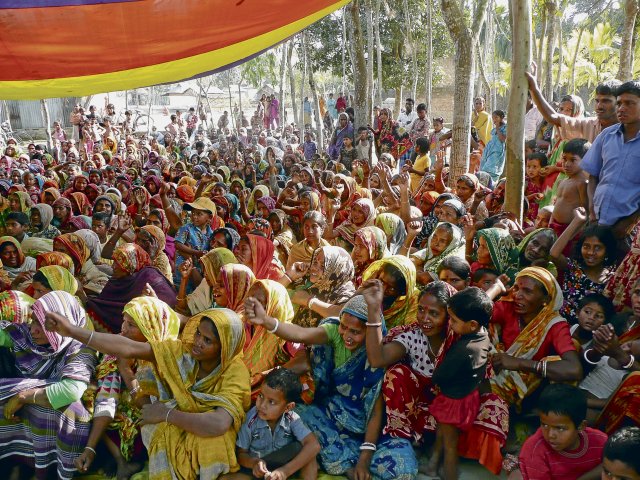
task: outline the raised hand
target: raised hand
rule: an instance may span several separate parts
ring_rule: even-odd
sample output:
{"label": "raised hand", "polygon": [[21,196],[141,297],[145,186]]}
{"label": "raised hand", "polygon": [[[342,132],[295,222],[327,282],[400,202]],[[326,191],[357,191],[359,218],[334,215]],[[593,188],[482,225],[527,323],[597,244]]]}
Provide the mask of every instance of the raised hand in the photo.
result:
{"label": "raised hand", "polygon": [[574,215],[574,219],[575,218],[584,223],[586,222],[588,218],[588,214],[585,208],[583,207],[578,207],[573,210]]}
{"label": "raised hand", "polygon": [[245,307],[245,319],[250,323],[254,325],[261,326],[265,324],[266,317],[267,317],[265,309],[259,301],[253,297],[246,298],[244,303]]}
{"label": "raised hand", "polygon": [[132,221],[131,217],[127,214],[126,213],[118,216],[118,219],[117,230],[122,233],[127,231],[128,230],[132,227]]}
{"label": "raised hand", "polygon": [[363,296],[366,302],[369,307],[379,307],[382,303],[384,295],[384,289],[383,285],[381,281],[377,279],[373,279],[363,282],[363,283],[358,291],[359,294]]}
{"label": "raised hand", "polygon": [[187,279],[189,278],[194,268],[192,260],[188,258],[179,266],[179,270],[182,278]]}
{"label": "raised hand", "polygon": [[57,313],[51,312],[45,313],[45,329],[49,331],[57,333],[64,337],[70,336],[72,326],[67,318]]}

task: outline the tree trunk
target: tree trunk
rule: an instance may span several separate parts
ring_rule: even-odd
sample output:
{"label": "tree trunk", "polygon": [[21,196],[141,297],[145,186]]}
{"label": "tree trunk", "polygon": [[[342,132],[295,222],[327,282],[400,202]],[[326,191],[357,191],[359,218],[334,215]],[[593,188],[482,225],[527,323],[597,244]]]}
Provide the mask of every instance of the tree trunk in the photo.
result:
{"label": "tree trunk", "polygon": [[[308,59],[308,77],[309,85],[313,98],[313,103],[315,112],[316,134],[317,143],[319,150],[324,151],[324,145],[323,124],[320,112],[319,96],[318,95],[314,78],[314,70],[312,62]],[[307,44],[306,34],[303,29],[302,35],[303,49],[304,47],[306,57],[309,58],[312,56],[306,54],[309,47]]]}
{"label": "tree trunk", "polygon": [[416,97],[417,83],[418,78],[417,71],[418,71],[417,64],[417,58],[416,45],[414,44],[412,32],[412,23],[409,9],[408,0],[403,0],[403,9],[405,28],[404,30],[405,34],[405,45],[409,48],[411,57],[411,72],[410,78],[412,78],[411,91],[411,98],[415,101]]}
{"label": "tree trunk", "polygon": [[543,92],[544,97],[549,101],[553,101],[553,57],[557,35],[555,18],[557,10],[557,5],[556,0],[546,0],[547,14],[547,21],[550,31],[546,52],[545,69],[545,78]]}
{"label": "tree trunk", "polygon": [[229,115],[231,119],[231,127],[234,128],[234,122],[235,124],[234,118],[232,100],[231,84],[230,81],[231,81],[230,74],[230,70],[227,70],[227,83],[228,87],[229,103]]}
{"label": "tree trunk", "polygon": [[404,90],[403,85],[401,85],[395,88],[395,95],[393,112],[393,116],[394,118],[398,118],[402,104],[402,100],[404,96]]}
{"label": "tree trunk", "polygon": [[351,5],[351,18],[353,25],[354,52],[355,58],[353,79],[355,92],[354,97],[355,123],[354,128],[356,129],[369,123],[370,112],[366,110],[368,92],[367,77],[367,72],[364,54],[364,45],[359,13],[360,7],[360,0],[354,0]]}
{"label": "tree trunk", "polygon": [[289,43],[287,55],[287,68],[289,72],[289,78],[291,97],[291,101],[293,117],[293,120],[296,125],[299,125],[299,120],[297,107],[296,94],[296,88],[294,71],[292,65],[292,56],[294,49],[293,38]]}
{"label": "tree trunk", "polygon": [[556,27],[558,34],[558,61],[557,63],[558,67],[556,77],[555,85],[553,89],[555,93],[559,94],[561,88],[562,76],[563,65],[564,59],[563,39],[562,24],[562,18],[559,16],[557,16],[556,21],[557,22]]}
{"label": "tree trunk", "polygon": [[619,69],[617,74],[617,78],[624,82],[631,80],[633,75],[633,69],[634,55],[633,42],[635,24],[639,9],[639,0],[625,0],[624,8],[625,12],[621,46],[620,49],[620,56]]}
{"label": "tree trunk", "polygon": [[582,36],[586,27],[586,23],[583,23],[580,28],[579,31],[575,50],[573,56],[571,65],[569,85],[568,92],[571,94],[575,94],[575,72],[577,59],[581,44]]}
{"label": "tree trunk", "polygon": [[50,116],[47,101],[46,99],[41,99],[41,111],[43,122],[45,126],[45,130],[47,142],[48,151],[51,152],[53,151],[53,146],[51,126]]}
{"label": "tree trunk", "polygon": [[543,79],[543,74],[544,66],[543,62],[544,48],[545,40],[547,40],[547,29],[548,25],[546,4],[541,0],[540,12],[541,18],[541,32],[539,38],[537,53],[537,63],[538,67],[537,72],[537,81],[538,85],[542,85]]}
{"label": "tree trunk", "polygon": [[484,63],[480,48],[478,44],[476,44],[475,49],[477,54],[478,70],[479,73],[478,78],[478,86],[476,87],[476,91],[478,96],[482,96],[485,100],[489,98],[491,92],[491,88],[486,75],[486,72]]}
{"label": "tree trunk", "polygon": [[373,109],[373,100],[375,96],[374,69],[374,58],[373,54],[374,36],[372,0],[366,0],[365,8],[367,41],[367,79],[368,93],[366,96],[366,106],[365,110],[367,113],[367,124],[371,124],[371,116]]}
{"label": "tree trunk", "polygon": [[530,29],[531,9],[529,0],[510,0],[510,12],[513,27],[512,36],[511,88],[508,109],[508,130],[506,142],[506,176],[509,180],[506,185],[505,210],[514,214],[521,223],[523,212],[524,180],[524,118],[526,111],[528,84],[524,73],[528,70],[531,59],[531,33]]}
{"label": "tree trunk", "polygon": [[467,24],[463,10],[457,0],[441,0],[443,17],[456,47],[455,66],[454,109],[452,135],[453,144],[450,164],[449,185],[454,185],[458,177],[468,171],[468,160],[469,154],[473,88],[473,83],[475,71],[475,57],[473,48],[478,39],[479,26],[483,23],[486,14],[488,0],[477,0],[475,10],[471,16],[473,20],[471,27]]}
{"label": "tree trunk", "polygon": [[379,17],[381,5],[381,0],[376,0],[376,4],[374,29],[376,45],[377,75],[377,79],[378,85],[377,89],[378,97],[378,103],[381,108],[384,99],[383,96],[382,69],[382,50],[380,36],[380,27],[379,29],[380,21]]}
{"label": "tree trunk", "polygon": [[301,76],[300,93],[301,104],[300,105],[300,120],[299,127],[301,134],[305,131],[304,101],[305,95],[305,81],[307,74],[307,58],[306,51],[301,41],[300,50],[300,55],[303,60],[303,68]]}
{"label": "tree trunk", "polygon": [[433,5],[431,0],[426,0],[426,26],[427,30],[426,35],[426,63],[425,93],[426,107],[427,105],[426,117],[430,122],[432,117],[431,103],[432,87],[433,63]]}
{"label": "tree trunk", "polygon": [[236,122],[236,126],[238,130],[242,127],[242,101],[241,90],[242,76],[238,84],[239,103],[238,110],[238,114]]}
{"label": "tree trunk", "polygon": [[287,49],[288,43],[285,42],[281,44],[282,54],[280,64],[279,79],[280,83],[279,88],[279,98],[280,104],[279,113],[281,121],[281,125],[286,125],[285,116],[285,93],[284,89],[285,83],[285,68],[287,60]]}
{"label": "tree trunk", "polygon": [[346,76],[346,63],[347,65],[346,56],[347,51],[346,40],[346,10],[347,6],[342,9],[341,21],[342,33],[341,39],[342,43],[341,54],[342,52],[342,91],[345,92],[347,87]]}

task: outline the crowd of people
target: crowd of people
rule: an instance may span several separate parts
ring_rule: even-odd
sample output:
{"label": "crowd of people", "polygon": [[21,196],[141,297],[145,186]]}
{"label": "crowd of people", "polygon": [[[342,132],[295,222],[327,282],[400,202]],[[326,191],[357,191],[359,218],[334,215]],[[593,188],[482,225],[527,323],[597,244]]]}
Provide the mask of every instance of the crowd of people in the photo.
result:
{"label": "crowd of people", "polygon": [[474,459],[496,475],[505,470],[511,479],[640,479],[640,232],[640,82],[607,82],[595,88],[594,117],[586,117],[583,100],[576,96],[562,97],[558,105],[547,102],[529,75],[530,99],[526,116],[526,188],[522,221],[505,210],[505,141],[510,132],[504,111],[487,112],[485,99],[475,99],[469,171],[455,179],[448,174],[452,138],[443,118],[426,119],[426,106],[408,99],[397,121],[389,108],[376,109],[371,125],[356,126],[347,95],[321,100],[323,124],[332,132],[325,145],[317,145],[312,129],[281,122],[276,96],[262,98],[249,125],[230,125],[225,111],[213,136],[200,128],[201,118],[192,107],[184,121],[175,113],[163,132],[136,132],[116,121],[114,106],[73,112],[72,132],[55,123],[54,149],[9,141],[0,160],[0,347],[0,462],[7,462],[18,478],[70,478],[102,469],[124,480],[146,467],[150,479],[317,478],[319,471],[355,479],[413,479],[421,472],[448,480],[458,478],[459,457]]}

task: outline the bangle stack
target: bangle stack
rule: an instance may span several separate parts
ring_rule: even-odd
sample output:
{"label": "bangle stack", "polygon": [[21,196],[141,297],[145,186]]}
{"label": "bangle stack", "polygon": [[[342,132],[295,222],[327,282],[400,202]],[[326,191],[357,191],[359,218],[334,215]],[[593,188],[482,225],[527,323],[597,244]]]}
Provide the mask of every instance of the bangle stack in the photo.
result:
{"label": "bangle stack", "polygon": [[629,354],[629,362],[625,365],[622,366],[622,369],[626,370],[631,369],[635,362],[635,358],[633,354]]}
{"label": "bangle stack", "polygon": [[129,391],[131,398],[135,398],[137,394],[140,390],[140,385],[136,386]]}
{"label": "bangle stack", "polygon": [[275,334],[278,329],[280,323],[278,319],[275,319],[275,323],[276,321],[274,328],[270,330],[267,330],[268,333]]}
{"label": "bangle stack", "polygon": [[543,378],[547,378],[547,360],[543,360],[541,361],[542,365],[542,376]]}
{"label": "bangle stack", "polygon": [[536,360],[534,368],[537,375],[542,376],[542,362]]}
{"label": "bangle stack", "polygon": [[360,445],[359,450],[362,451],[370,451],[374,452],[378,449],[377,448],[376,444],[369,442],[364,442]]}

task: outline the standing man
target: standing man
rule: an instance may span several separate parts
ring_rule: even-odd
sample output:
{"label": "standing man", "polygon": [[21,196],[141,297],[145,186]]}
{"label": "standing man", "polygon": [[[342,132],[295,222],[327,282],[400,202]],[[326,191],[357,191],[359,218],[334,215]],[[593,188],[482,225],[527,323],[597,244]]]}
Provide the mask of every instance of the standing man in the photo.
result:
{"label": "standing man", "polygon": [[413,110],[414,104],[414,100],[407,97],[404,111],[399,114],[398,120],[398,124],[401,129],[401,133],[407,132],[412,124],[418,117],[417,113]]}
{"label": "standing man", "polygon": [[616,113],[616,100],[615,91],[622,83],[617,80],[611,80],[598,85],[595,90],[594,108],[596,117],[572,117],[557,113],[542,95],[535,79],[536,68],[534,63],[531,73],[525,72],[533,102],[547,122],[559,128],[562,139],[569,140],[576,138],[583,138],[592,143],[600,132],[619,122]]}
{"label": "standing man", "polygon": [[596,138],[588,152],[582,159],[581,168],[590,175],[588,184],[589,216],[591,221],[597,220],[600,225],[612,226],[615,237],[621,239],[627,237],[640,219],[640,81],[630,81],[623,84],[615,90],[617,106],[617,118],[620,123],[605,128]]}
{"label": "standing man", "polygon": [[536,134],[538,127],[541,123],[543,121],[543,117],[539,110],[533,103],[530,92],[529,92],[527,97],[527,101],[525,119],[525,142],[535,139]]}
{"label": "standing man", "polygon": [[198,122],[198,115],[197,115],[194,107],[191,107],[188,112],[186,119],[186,130],[188,139],[190,139],[197,126]]}
{"label": "standing man", "polygon": [[493,127],[491,115],[485,109],[485,99],[482,97],[477,97],[474,101],[474,110],[472,114],[472,124],[476,129],[480,140],[486,146],[491,138],[491,131]]}
{"label": "standing man", "polygon": [[311,126],[311,115],[312,111],[311,104],[308,97],[304,97],[303,106],[304,117],[303,119],[304,127]]}

